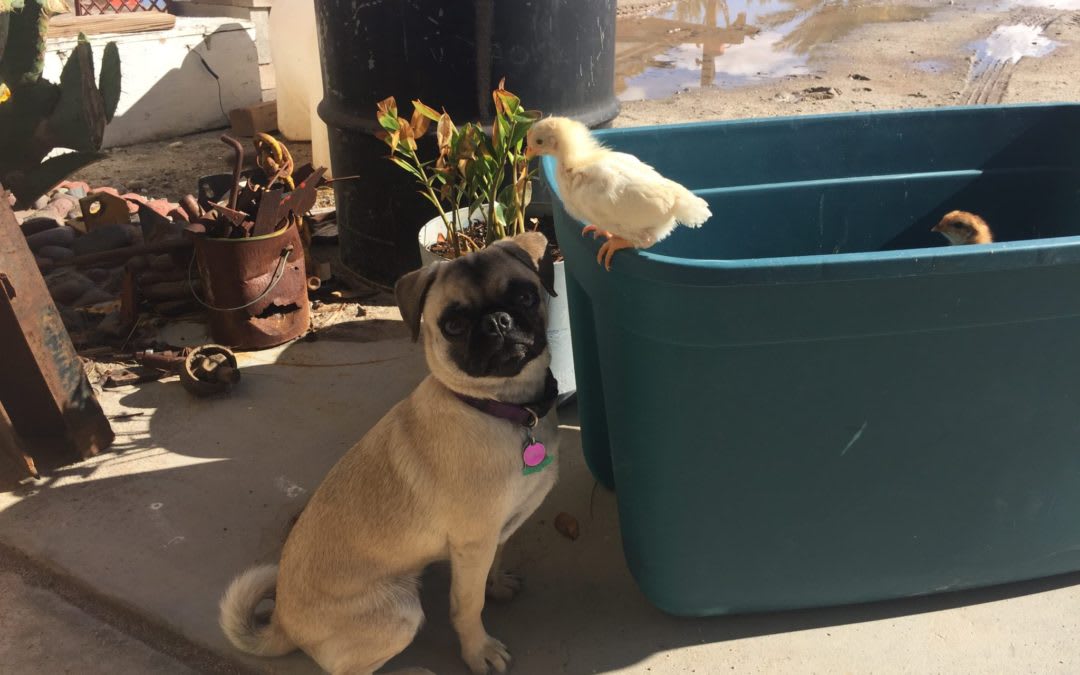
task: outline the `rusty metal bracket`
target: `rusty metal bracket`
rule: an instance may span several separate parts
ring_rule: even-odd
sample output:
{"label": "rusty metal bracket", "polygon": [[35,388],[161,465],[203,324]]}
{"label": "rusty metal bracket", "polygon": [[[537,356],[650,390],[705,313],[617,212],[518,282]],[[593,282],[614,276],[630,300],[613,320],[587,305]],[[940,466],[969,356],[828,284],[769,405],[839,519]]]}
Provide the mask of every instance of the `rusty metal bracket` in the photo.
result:
{"label": "rusty metal bracket", "polygon": [[9,205],[0,199],[0,267],[6,280],[4,293],[0,293],[0,353],[5,370],[0,380],[0,402],[6,410],[18,435],[27,446],[25,452],[39,468],[49,468],[93,456],[109,447],[114,439],[114,434],[91,388],[77,354]]}

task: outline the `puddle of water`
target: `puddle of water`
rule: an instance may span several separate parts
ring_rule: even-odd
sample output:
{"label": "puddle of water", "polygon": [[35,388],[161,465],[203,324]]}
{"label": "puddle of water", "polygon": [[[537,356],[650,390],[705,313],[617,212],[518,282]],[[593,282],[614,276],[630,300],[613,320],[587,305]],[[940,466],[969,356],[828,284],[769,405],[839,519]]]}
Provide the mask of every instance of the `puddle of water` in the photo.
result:
{"label": "puddle of water", "polygon": [[948,64],[942,61],[936,60],[924,60],[913,63],[913,67],[917,70],[928,73],[939,74],[948,70]]}
{"label": "puddle of water", "polygon": [[1004,9],[1017,7],[1036,8],[1044,8],[1062,10],[1076,10],[1080,9],[1080,0],[1000,0],[993,5],[997,8]]}
{"label": "puddle of water", "polygon": [[825,0],[678,0],[671,5],[646,16],[620,17],[617,22],[616,45],[616,92],[623,101],[663,98],[690,88],[716,85],[732,87],[763,80],[808,73],[808,57],[815,47],[838,40],[859,26],[874,23],[918,20],[926,17],[931,9],[888,4],[874,5],[838,3]]}
{"label": "puddle of water", "polygon": [[1020,24],[997,27],[990,36],[971,45],[976,52],[972,66],[972,75],[977,76],[999,63],[1015,63],[1025,57],[1040,57],[1045,56],[1055,50],[1060,44],[1043,35],[1043,27]]}

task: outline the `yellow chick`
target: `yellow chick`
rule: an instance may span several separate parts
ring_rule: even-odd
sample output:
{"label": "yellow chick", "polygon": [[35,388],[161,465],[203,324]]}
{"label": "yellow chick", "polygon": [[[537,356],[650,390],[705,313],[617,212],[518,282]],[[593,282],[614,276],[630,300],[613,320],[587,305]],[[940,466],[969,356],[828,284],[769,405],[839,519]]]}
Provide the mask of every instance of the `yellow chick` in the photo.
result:
{"label": "yellow chick", "polygon": [[953,245],[986,244],[993,242],[993,235],[987,223],[979,216],[969,212],[955,210],[945,215],[938,224],[933,227],[931,231],[940,233]]}
{"label": "yellow chick", "polygon": [[592,232],[607,237],[596,258],[610,271],[612,257],[616,251],[625,248],[648,248],[669,235],[678,224],[700,228],[712,215],[705,200],[692,194],[688,189],[662,176],[653,168],[631,155],[610,150],[597,142],[584,124],[562,117],[549,117],[534,123],[527,136],[526,155],[553,155],[557,161],[557,182],[561,198],[568,213],[586,225],[581,234]]}

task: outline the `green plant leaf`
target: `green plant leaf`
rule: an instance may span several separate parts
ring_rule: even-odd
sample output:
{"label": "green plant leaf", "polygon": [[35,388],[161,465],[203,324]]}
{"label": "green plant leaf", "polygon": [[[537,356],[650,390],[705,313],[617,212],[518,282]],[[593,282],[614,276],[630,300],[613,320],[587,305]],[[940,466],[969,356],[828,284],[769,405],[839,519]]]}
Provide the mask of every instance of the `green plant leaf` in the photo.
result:
{"label": "green plant leaf", "polygon": [[504,88],[505,82],[505,78],[499,83],[499,87],[493,92],[493,99],[497,114],[502,115],[511,115],[515,112],[520,109],[520,101],[518,97],[508,91]]}
{"label": "green plant leaf", "polygon": [[418,100],[411,101],[415,111],[432,121],[437,122],[441,119],[442,114]]}
{"label": "green plant leaf", "polygon": [[390,161],[391,161],[411,174],[422,183],[427,184],[423,176],[418,169],[408,162],[398,157],[389,157]]}

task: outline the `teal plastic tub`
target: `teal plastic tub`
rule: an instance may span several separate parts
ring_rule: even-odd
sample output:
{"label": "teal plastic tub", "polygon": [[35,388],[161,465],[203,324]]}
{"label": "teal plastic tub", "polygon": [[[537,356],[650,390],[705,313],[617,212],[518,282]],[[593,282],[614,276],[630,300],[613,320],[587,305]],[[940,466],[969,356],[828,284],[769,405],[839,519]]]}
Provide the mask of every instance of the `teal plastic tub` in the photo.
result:
{"label": "teal plastic tub", "polygon": [[[700,230],[681,229],[649,251],[619,251],[609,273],[594,261],[598,246],[556,202],[555,225],[566,264],[583,446],[590,469],[601,482],[616,489],[625,557],[642,591],[659,608],[677,615],[706,615],[842,604],[955,590],[1080,570],[1080,235],[1080,105],[1034,105],[869,113],[608,130],[597,134],[614,149],[631,152],[709,201],[714,217]],[[930,227],[953,208],[977,212],[989,222],[1000,243],[950,248]],[[552,184],[554,166],[549,158],[542,169]]]}

